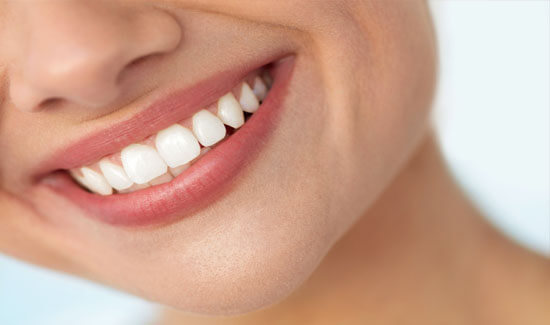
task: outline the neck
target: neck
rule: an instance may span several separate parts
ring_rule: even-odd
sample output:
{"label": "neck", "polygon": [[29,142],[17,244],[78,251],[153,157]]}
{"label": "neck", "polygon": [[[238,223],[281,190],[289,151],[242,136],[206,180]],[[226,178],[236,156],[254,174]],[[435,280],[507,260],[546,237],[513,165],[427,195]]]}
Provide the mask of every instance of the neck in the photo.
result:
{"label": "neck", "polygon": [[409,323],[412,318],[423,324],[539,324],[550,320],[550,313],[543,304],[550,301],[550,263],[543,258],[527,251],[512,243],[489,226],[463,195],[452,179],[432,137],[428,137],[407,165],[377,202],[331,251],[313,275],[297,292],[280,304],[241,317],[221,318],[196,317],[174,311],[166,311],[164,324],[213,324],[304,323],[321,324],[350,323]]}

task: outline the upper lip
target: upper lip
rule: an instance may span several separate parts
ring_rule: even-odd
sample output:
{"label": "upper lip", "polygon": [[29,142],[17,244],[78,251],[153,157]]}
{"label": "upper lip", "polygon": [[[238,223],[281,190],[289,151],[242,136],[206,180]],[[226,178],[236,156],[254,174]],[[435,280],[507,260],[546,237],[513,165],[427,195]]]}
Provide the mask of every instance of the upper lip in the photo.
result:
{"label": "upper lip", "polygon": [[[283,104],[292,79],[295,55],[289,55],[275,62],[269,72],[274,82],[260,109],[252,115],[248,121],[226,141],[222,141],[197,162],[193,164],[181,174],[169,182],[126,194],[104,196],[86,192],[77,185],[66,172],[51,173],[51,177],[46,177],[34,188],[40,190],[46,188],[53,191],[72,202],[87,216],[105,223],[118,226],[146,226],[166,224],[194,214],[228,193],[234,180],[243,172],[247,170],[262,151],[279,125],[278,120],[286,105]],[[218,90],[216,89],[195,102],[208,102],[206,98],[214,97]],[[238,80],[237,76],[246,75],[246,73],[239,73],[225,80]],[[97,141],[98,134],[80,141]],[[64,150],[88,151],[84,148],[74,148],[74,145]],[[170,122],[161,117],[163,122],[154,122],[158,125]],[[68,154],[78,156],[78,153],[69,152]],[[189,95],[186,91],[177,94]],[[104,142],[93,142],[96,146]],[[171,116],[176,114],[169,110]],[[255,66],[260,68],[263,63]],[[167,103],[165,98],[161,103]],[[139,134],[148,134],[143,131]],[[119,142],[114,148],[120,146]]]}
{"label": "upper lip", "polygon": [[246,65],[233,68],[203,79],[194,85],[174,92],[153,102],[148,107],[125,120],[82,137],[68,145],[59,149],[38,164],[38,169],[34,174],[38,179],[56,170],[66,170],[79,167],[120,150],[124,147],[141,140],[154,133],[176,122],[192,116],[193,113],[210,104],[229,91],[249,73],[265,65],[278,60],[285,56],[281,53],[261,58]]}

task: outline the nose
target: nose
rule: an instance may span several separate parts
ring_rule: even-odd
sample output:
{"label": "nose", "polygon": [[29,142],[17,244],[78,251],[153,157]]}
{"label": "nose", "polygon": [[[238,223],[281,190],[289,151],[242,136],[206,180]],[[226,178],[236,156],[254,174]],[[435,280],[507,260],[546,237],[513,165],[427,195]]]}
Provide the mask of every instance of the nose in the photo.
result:
{"label": "nose", "polygon": [[14,25],[17,30],[17,45],[10,75],[10,87],[9,91],[11,100],[18,109],[31,112],[40,110],[44,103],[54,100],[60,100],[92,108],[105,106],[116,100],[121,95],[121,77],[135,62],[146,60],[155,55],[167,54],[177,48],[182,35],[181,27],[173,16],[157,8],[134,8],[130,5],[116,7],[115,1],[103,1],[66,0],[62,1],[20,1],[17,10],[21,10],[17,18],[23,20]]}

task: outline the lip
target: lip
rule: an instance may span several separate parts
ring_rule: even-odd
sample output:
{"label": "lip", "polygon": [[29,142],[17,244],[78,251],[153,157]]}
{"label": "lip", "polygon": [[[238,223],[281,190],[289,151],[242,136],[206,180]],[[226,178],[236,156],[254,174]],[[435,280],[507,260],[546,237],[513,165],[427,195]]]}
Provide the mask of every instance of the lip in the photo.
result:
{"label": "lip", "polygon": [[[283,58],[257,65],[258,68],[270,62],[275,62],[271,73],[274,80],[274,84],[259,110],[239,129],[227,139],[218,144],[197,162],[169,183],[155,186],[131,193],[102,196],[87,192],[78,186],[66,172],[56,172],[38,186],[47,186],[79,207],[88,216],[99,221],[116,226],[148,226],[168,223],[191,215],[215,200],[230,189],[230,185],[258,155],[275,128],[283,107],[283,103],[293,71],[295,59],[291,55]],[[222,95],[254,69],[248,69],[238,72],[226,72],[217,76],[216,80],[203,81],[194,87],[177,92],[155,103],[132,119],[114,127],[101,131],[81,140],[61,151],[45,164],[56,169],[70,169],[108,153],[118,150],[134,141],[138,137],[144,137],[192,114],[202,107],[214,101]],[[127,130],[139,130],[138,134],[129,135]],[[110,143],[110,139],[119,139]]]}
{"label": "lip", "polygon": [[140,141],[178,121],[191,117],[196,111],[214,102],[220,97],[228,92],[251,72],[270,63],[275,63],[291,57],[287,54],[275,53],[245,65],[218,73],[214,76],[204,79],[191,87],[175,91],[151,103],[143,110],[128,119],[92,133],[57,151],[38,164],[38,169],[33,172],[33,179],[39,180],[53,171],[62,169],[67,170],[89,164],[100,158],[117,152],[128,145]]}

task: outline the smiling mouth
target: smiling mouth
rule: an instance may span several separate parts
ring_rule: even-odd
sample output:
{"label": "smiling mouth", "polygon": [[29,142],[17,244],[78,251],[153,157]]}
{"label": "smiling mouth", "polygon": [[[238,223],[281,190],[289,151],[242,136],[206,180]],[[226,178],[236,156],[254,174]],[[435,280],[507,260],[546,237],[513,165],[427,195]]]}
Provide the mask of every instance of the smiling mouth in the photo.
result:
{"label": "smiling mouth", "polygon": [[103,158],[91,164],[69,170],[72,177],[83,187],[93,193],[104,195],[111,195],[119,193],[129,193],[170,182],[181,174],[192,165],[196,163],[212,148],[229,137],[246,123],[252,115],[260,108],[262,101],[266,98],[273,83],[273,80],[267,68],[262,67],[249,75],[230,91],[222,96],[215,102],[195,113],[192,117],[174,124],[148,137],[143,142],[130,144],[119,152]]}
{"label": "smiling mouth", "polygon": [[265,61],[269,63],[221,73],[215,77],[161,99],[129,120],[97,132],[56,153],[43,163],[44,175],[36,186],[49,188],[78,206],[86,216],[112,225],[123,226],[144,226],[170,222],[193,214],[218,198],[229,189],[229,185],[252,161],[266,145],[277,124],[294,68],[295,56],[281,56],[282,59]]}

